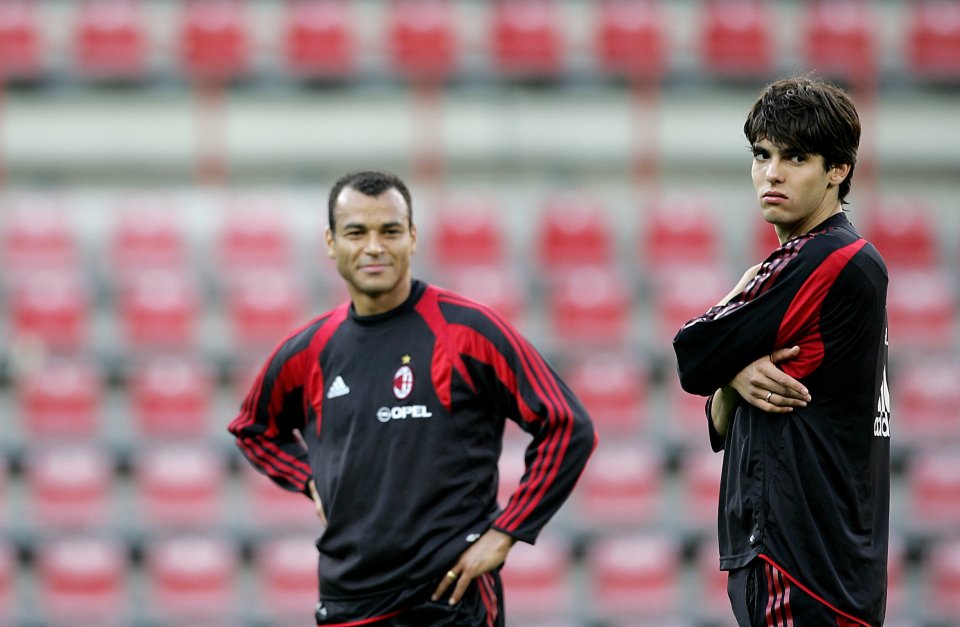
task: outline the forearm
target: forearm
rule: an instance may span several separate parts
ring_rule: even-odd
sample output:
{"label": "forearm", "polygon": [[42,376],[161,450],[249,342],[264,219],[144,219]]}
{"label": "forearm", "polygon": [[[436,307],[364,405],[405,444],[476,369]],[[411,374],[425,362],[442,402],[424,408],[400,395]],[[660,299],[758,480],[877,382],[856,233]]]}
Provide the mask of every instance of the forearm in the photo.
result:
{"label": "forearm", "polygon": [[713,424],[714,428],[720,436],[726,436],[739,396],[738,392],[730,385],[726,385],[717,390],[714,394],[710,409],[711,413],[710,417]]}

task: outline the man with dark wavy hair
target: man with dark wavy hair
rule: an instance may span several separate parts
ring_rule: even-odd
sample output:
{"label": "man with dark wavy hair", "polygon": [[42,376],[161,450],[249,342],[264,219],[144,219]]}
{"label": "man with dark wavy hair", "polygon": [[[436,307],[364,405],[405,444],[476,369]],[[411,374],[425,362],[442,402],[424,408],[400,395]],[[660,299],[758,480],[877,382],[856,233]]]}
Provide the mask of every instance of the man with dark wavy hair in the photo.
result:
{"label": "man with dark wavy hair", "polygon": [[673,339],[681,384],[687,392],[707,396],[706,411],[711,446],[724,454],[719,505],[720,568],[729,571],[728,592],[739,625],[881,625],[885,614],[889,513],[890,404],[887,376],[886,266],[875,248],[857,233],[844,212],[860,136],[860,122],[851,99],[838,87],[809,77],[793,77],[770,84],[751,108],[744,129],[753,157],[752,176],[762,217],[775,228],[780,244],[761,264],[751,267],[721,303],[685,324]]}

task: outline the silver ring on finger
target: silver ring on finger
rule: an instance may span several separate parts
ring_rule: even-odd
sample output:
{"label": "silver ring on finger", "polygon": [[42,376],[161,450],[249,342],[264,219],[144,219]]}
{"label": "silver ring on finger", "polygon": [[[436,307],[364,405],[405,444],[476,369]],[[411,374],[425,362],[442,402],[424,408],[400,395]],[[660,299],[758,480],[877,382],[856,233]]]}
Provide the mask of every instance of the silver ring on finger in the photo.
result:
{"label": "silver ring on finger", "polygon": [[769,403],[773,393],[772,391],[769,391],[765,399],[765,401]]}

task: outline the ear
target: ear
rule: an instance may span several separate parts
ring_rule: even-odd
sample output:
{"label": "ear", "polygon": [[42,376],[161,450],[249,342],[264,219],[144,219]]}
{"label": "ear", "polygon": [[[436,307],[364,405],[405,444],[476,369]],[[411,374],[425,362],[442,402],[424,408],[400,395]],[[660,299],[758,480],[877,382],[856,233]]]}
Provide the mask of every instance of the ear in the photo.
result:
{"label": "ear", "polygon": [[334,235],[331,229],[328,227],[325,231],[325,238],[327,249],[327,254],[329,258],[334,259],[336,255],[334,248]]}
{"label": "ear", "polygon": [[830,167],[828,174],[831,185],[838,186],[846,179],[851,169],[851,164],[838,164]]}

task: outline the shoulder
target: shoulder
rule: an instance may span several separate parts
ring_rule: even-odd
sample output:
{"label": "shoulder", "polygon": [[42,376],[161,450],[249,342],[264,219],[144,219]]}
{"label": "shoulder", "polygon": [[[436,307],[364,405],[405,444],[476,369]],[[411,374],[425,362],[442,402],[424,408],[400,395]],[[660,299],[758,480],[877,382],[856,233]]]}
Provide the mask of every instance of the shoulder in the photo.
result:
{"label": "shoulder", "polygon": [[306,323],[295,329],[282,339],[273,352],[271,362],[284,361],[311,348],[317,349],[323,347],[317,344],[324,344],[347,317],[349,303],[345,303],[312,319]]}
{"label": "shoulder", "polygon": [[446,323],[451,324],[459,324],[471,326],[490,324],[496,326],[510,326],[508,322],[495,310],[487,305],[458,293],[436,286],[431,285],[428,289],[428,294],[434,298]]}

